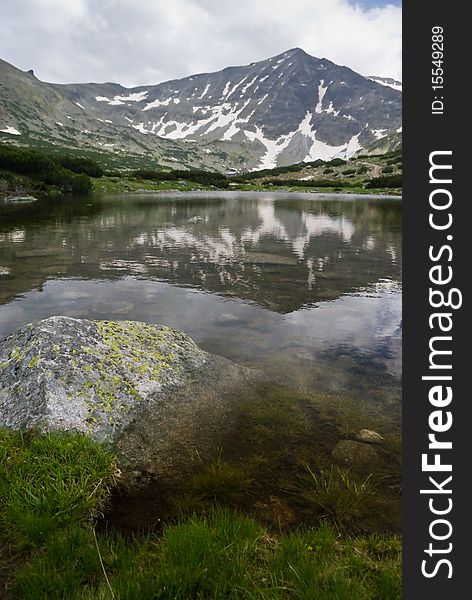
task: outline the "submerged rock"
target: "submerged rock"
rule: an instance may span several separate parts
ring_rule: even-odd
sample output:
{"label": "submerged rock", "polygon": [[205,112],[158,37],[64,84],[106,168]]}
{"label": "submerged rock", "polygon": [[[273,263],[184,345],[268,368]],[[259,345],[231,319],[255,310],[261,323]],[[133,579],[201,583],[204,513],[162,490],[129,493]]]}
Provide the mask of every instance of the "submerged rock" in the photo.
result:
{"label": "submerged rock", "polygon": [[167,327],[129,321],[94,321],[62,317],[52,317],[24,327],[0,342],[0,426],[22,430],[33,428],[41,432],[59,431],[80,432],[99,442],[105,443],[117,451],[126,482],[134,485],[156,475],[174,478],[185,475],[202,455],[215,449],[226,434],[230,424],[231,407],[250,389],[255,373],[221,357],[204,352],[185,334]]}
{"label": "submerged rock", "polygon": [[355,439],[359,441],[367,443],[380,444],[384,443],[384,439],[382,435],[375,431],[366,429],[362,429],[355,435]]}
{"label": "submerged rock", "polygon": [[335,447],[332,453],[333,459],[340,464],[353,468],[374,470],[381,462],[381,456],[377,449],[368,443],[345,439],[338,442]]}

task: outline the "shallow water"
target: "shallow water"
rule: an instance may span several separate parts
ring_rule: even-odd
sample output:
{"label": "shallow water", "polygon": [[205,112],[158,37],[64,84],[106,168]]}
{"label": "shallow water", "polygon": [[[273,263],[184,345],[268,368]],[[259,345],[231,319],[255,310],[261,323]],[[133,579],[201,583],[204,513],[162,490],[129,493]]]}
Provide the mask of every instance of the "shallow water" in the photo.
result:
{"label": "shallow water", "polygon": [[196,194],[146,194],[77,198],[25,206],[0,206],[0,337],[29,322],[56,314],[95,319],[138,320],[169,325],[187,332],[201,347],[247,365],[264,368],[307,390],[339,392],[385,404],[397,403],[400,396],[401,352],[401,200],[305,194],[264,193],[250,194],[216,192]]}

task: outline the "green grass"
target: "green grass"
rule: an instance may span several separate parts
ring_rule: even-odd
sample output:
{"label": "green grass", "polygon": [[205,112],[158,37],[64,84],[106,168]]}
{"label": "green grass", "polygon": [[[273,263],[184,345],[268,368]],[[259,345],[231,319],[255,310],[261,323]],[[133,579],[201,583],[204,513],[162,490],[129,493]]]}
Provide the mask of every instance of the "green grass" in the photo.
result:
{"label": "green grass", "polygon": [[357,478],[352,475],[349,469],[342,468],[332,465],[315,472],[307,466],[307,474],[300,487],[298,499],[311,520],[320,519],[325,519],[335,524],[336,528],[341,531],[346,529],[351,530],[355,528],[357,522],[365,520],[366,506],[370,505],[374,506],[377,499],[375,486],[370,475],[362,478]]}
{"label": "green grass", "polygon": [[212,186],[207,186],[189,181],[182,185],[177,181],[157,181],[138,179],[123,175],[120,177],[104,177],[93,179],[93,193],[118,193],[137,192],[138,190],[155,191],[170,190],[187,191],[211,189],[216,189]]}
{"label": "green grass", "polygon": [[367,189],[360,185],[333,187],[324,187],[304,186],[300,185],[294,186],[279,184],[281,185],[272,185],[251,183],[246,184],[242,183],[236,186],[231,186],[230,191],[282,191],[304,193],[302,192],[329,194],[337,193],[348,194],[367,194],[396,195],[401,196],[402,192],[400,188],[378,188]]}
{"label": "green grass", "polygon": [[[184,184],[182,184],[177,181],[154,181],[137,179],[123,175],[120,177],[104,177],[93,180],[93,193],[122,193],[137,192],[138,190],[155,191],[196,191],[212,190],[219,189],[209,185],[205,185],[189,181]],[[342,187],[342,182],[340,182],[341,187],[325,187],[279,185],[271,185],[260,183],[248,183],[230,184],[229,191],[279,191],[300,192],[321,193],[376,194],[401,195],[401,190],[384,188],[374,189],[366,189],[360,185],[355,185]]]}
{"label": "green grass", "polygon": [[[113,457],[101,447],[82,436],[50,435],[43,437],[2,432],[1,437],[0,514],[3,563],[0,568],[0,579],[6,598],[35,600],[44,599],[121,599],[125,600],[186,599],[237,599],[397,600],[401,595],[401,543],[397,536],[366,535],[353,537],[337,532],[334,527],[320,522],[286,533],[269,530],[250,517],[215,503],[201,514],[191,514],[167,525],[161,532],[125,537],[112,530],[95,531],[96,519],[107,500],[116,475]],[[199,482],[202,493],[222,499],[218,490],[244,486],[251,482],[243,468],[236,477],[220,455],[213,466]]]}
{"label": "green grass", "polygon": [[111,456],[87,438],[79,436],[42,436],[0,433],[0,503],[2,507],[0,514],[1,529],[19,550],[35,547],[48,540],[50,536],[65,527],[80,525],[88,522],[98,514],[103,505],[113,481],[115,470]]}

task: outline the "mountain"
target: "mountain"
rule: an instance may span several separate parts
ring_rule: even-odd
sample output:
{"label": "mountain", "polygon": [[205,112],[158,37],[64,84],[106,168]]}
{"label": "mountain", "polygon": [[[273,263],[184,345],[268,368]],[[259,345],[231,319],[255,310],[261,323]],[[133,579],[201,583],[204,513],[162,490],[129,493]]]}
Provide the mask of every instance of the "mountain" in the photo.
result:
{"label": "mountain", "polygon": [[3,137],[27,143],[42,141],[57,145],[150,155],[161,163],[222,169],[247,170],[336,157],[348,157],[401,127],[401,92],[322,58],[312,57],[298,47],[274,57],[245,66],[229,67],[215,73],[204,73],[155,85],[127,88],[115,83],[49,84],[39,81],[32,72],[23,72],[0,60],[0,133]]}

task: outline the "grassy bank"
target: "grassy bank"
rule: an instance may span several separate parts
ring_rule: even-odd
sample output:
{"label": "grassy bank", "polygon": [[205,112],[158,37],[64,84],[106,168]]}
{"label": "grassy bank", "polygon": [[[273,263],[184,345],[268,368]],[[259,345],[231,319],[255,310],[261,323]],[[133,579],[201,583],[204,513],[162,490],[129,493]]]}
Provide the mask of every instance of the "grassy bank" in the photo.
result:
{"label": "grassy bank", "polygon": [[401,188],[386,188],[382,187],[367,189],[361,185],[355,185],[343,186],[338,184],[333,186],[293,185],[288,185],[282,182],[278,184],[260,182],[236,183],[230,182],[228,187],[223,188],[211,185],[206,185],[191,181],[146,181],[130,176],[107,176],[93,180],[93,193],[128,193],[162,191],[213,191],[223,189],[231,191],[273,191],[302,192],[332,194],[340,193],[347,194],[364,194],[401,195]]}
{"label": "grassy bank", "polygon": [[[256,466],[256,446],[261,453],[269,442],[266,430],[270,425],[275,436],[283,414],[291,432],[307,433],[306,425],[298,411],[287,414],[287,406],[281,403],[277,412],[252,415],[248,426],[253,445],[252,456],[241,462],[222,453],[179,487],[172,489],[173,512],[160,510],[161,500],[154,498],[154,510],[164,518],[154,520],[146,530],[124,533],[99,516],[113,504],[112,492],[117,475],[113,456],[83,436],[52,435],[43,437],[2,432],[0,447],[0,521],[2,557],[0,577],[7,598],[29,599],[50,598],[84,599],[121,598],[126,600],[224,598],[351,600],[400,599],[401,563],[400,539],[395,535],[362,532],[348,523],[372,505],[375,493],[368,476],[359,478],[340,468],[305,469],[299,481],[295,501],[304,506],[303,519],[289,527],[284,522],[284,506],[275,502],[276,520],[269,514],[275,506],[260,501],[253,504],[254,511],[246,510],[248,498],[262,483],[264,474],[275,486],[277,471],[288,456],[268,456]],[[126,507],[129,519],[133,518],[133,503],[131,499]],[[251,425],[252,418],[257,419],[258,425]]]}

